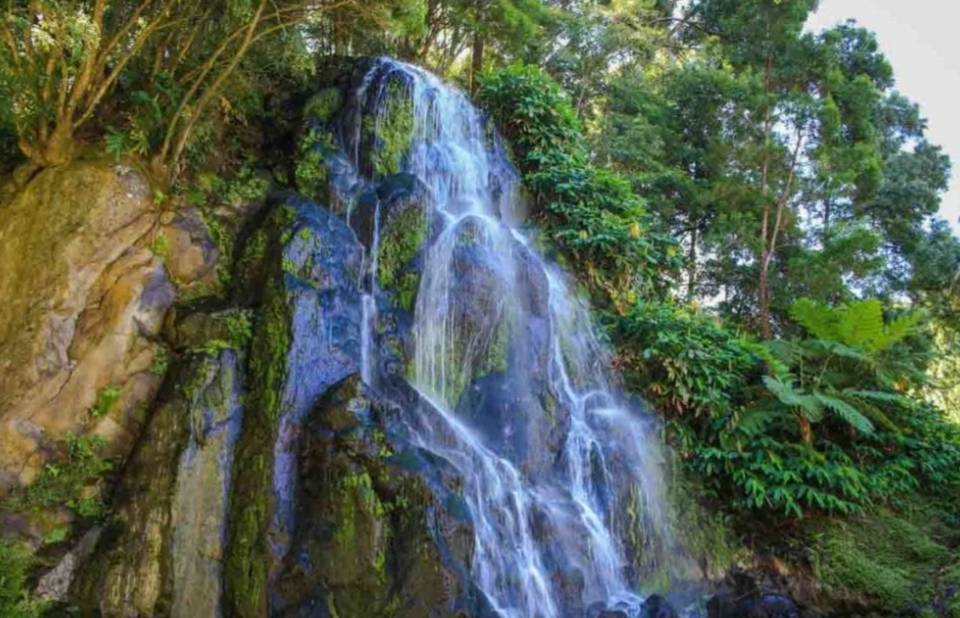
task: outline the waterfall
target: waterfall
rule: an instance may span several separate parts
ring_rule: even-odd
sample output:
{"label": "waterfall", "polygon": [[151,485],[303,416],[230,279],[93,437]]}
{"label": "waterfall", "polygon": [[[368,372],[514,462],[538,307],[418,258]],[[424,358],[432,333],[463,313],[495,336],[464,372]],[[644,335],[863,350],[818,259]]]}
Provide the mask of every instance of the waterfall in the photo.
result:
{"label": "waterfall", "polygon": [[[389,120],[388,88],[398,89],[412,111],[412,137],[398,171],[417,179],[422,213],[428,228],[411,322],[412,350],[407,377],[425,403],[407,414],[415,445],[450,462],[459,473],[475,534],[470,577],[500,616],[521,618],[567,616],[599,603],[637,616],[643,601],[628,552],[627,535],[641,538],[647,563],[661,561],[674,550],[659,471],[660,456],[650,417],[627,402],[611,369],[611,357],[593,325],[587,306],[572,292],[567,275],[539,255],[528,231],[521,227],[523,207],[518,176],[484,118],[463,93],[424,70],[388,59],[379,59],[354,93],[356,115],[340,133],[345,152],[352,153],[354,170],[360,166],[361,114],[370,109],[375,127]],[[365,382],[373,379],[378,252],[382,250],[380,201],[374,213],[369,290],[364,303],[363,365]]]}

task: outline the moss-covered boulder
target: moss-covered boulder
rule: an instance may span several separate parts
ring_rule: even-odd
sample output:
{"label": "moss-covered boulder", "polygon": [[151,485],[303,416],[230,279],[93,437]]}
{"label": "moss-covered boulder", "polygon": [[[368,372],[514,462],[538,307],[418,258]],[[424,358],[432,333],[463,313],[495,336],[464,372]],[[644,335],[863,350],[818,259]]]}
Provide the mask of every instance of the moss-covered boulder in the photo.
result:
{"label": "moss-covered boulder", "polygon": [[293,197],[274,205],[265,219],[249,237],[240,263],[240,298],[251,304],[255,315],[250,349],[248,411],[239,443],[231,499],[229,542],[224,576],[226,613],[236,616],[263,616],[269,609],[268,589],[282,558],[288,553],[292,531],[298,478],[297,439],[303,419],[329,387],[360,369],[361,312],[358,285],[363,251],[351,229],[333,214],[308,200]]}
{"label": "moss-covered boulder", "polygon": [[[403,617],[450,616],[466,602],[467,588],[457,576],[455,565],[468,564],[469,555],[460,555],[459,560],[444,560],[438,541],[430,527],[431,520],[445,519],[443,507],[417,475],[398,467],[391,440],[384,429],[392,406],[369,391],[353,376],[343,381],[323,398],[311,415],[300,445],[299,507],[294,542],[276,586],[277,610],[283,615],[301,615],[309,607],[325,607],[331,616],[394,616]],[[458,528],[452,520],[447,520],[447,534]],[[461,539],[459,552],[471,546]],[[461,527],[461,534],[471,531]]]}

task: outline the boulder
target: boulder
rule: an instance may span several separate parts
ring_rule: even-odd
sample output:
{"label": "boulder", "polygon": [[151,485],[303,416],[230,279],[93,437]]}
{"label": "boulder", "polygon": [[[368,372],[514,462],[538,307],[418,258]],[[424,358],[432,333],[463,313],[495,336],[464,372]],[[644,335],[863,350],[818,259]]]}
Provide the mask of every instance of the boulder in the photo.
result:
{"label": "boulder", "polygon": [[219,257],[219,253],[201,214],[196,208],[187,208],[173,214],[170,221],[161,228],[153,244],[154,249],[164,260],[170,276],[179,283],[189,283],[200,280],[212,273]]}
{"label": "boulder", "polygon": [[796,604],[788,597],[781,594],[769,592],[754,591],[746,594],[726,593],[716,595],[709,600],[707,607],[709,618],[800,618],[801,614]]}
{"label": "boulder", "polygon": [[145,179],[127,167],[80,160],[73,164],[41,170],[17,192],[0,216],[0,263],[4,266],[0,286],[0,392],[0,494],[33,481],[49,457],[49,446],[68,434],[96,432],[108,438],[107,455],[123,457],[129,452],[143,422],[143,407],[153,399],[162,377],[151,371],[161,349],[155,338],[175,294],[161,260],[141,246],[158,220]]}
{"label": "boulder", "polygon": [[677,612],[673,607],[664,597],[654,594],[645,599],[639,618],[677,618]]}

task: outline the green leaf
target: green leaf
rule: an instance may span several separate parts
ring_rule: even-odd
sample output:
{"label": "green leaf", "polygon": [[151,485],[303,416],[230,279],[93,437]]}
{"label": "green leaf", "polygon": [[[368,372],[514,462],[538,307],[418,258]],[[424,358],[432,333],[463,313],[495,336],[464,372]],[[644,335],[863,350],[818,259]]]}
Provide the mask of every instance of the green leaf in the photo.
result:
{"label": "green leaf", "polygon": [[823,406],[833,411],[845,421],[862,433],[871,435],[874,431],[874,427],[871,421],[858,410],[842,399],[816,391],[812,394]]}

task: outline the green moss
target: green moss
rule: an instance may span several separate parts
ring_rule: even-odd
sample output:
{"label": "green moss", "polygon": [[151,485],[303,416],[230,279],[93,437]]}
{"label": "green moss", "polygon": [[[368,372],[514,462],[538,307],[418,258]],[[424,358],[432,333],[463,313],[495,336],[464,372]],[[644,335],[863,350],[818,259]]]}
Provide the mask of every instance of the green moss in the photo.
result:
{"label": "green moss", "polygon": [[92,416],[97,417],[102,417],[108,413],[119,399],[122,393],[122,388],[116,385],[112,385],[101,389],[97,392],[96,401],[89,411]]}
{"label": "green moss", "polygon": [[315,119],[325,123],[329,121],[340,108],[343,102],[343,98],[339,88],[331,87],[322,90],[309,99],[304,108],[304,113],[305,117]]}
{"label": "green moss", "polygon": [[245,350],[253,336],[252,324],[250,311],[233,309],[222,313],[216,316],[211,325],[215,332],[203,340],[203,344],[193,350],[206,353],[211,356],[217,356],[225,349]]}
{"label": "green moss", "polygon": [[311,128],[301,139],[296,160],[294,174],[298,191],[306,195],[317,195],[326,187],[328,179],[328,170],[325,159],[327,154],[334,149],[332,136],[328,131]]}
{"label": "green moss", "polygon": [[165,260],[169,255],[169,244],[167,238],[161,234],[158,234],[150,244],[150,249],[153,254],[162,260]]}
{"label": "green moss", "polygon": [[420,249],[425,239],[427,228],[426,218],[419,209],[410,207],[406,209],[391,219],[388,226],[381,238],[378,259],[378,272],[380,285],[383,289],[393,292],[395,306],[410,312],[414,307],[420,280],[419,273],[405,270]]}
{"label": "green moss", "polygon": [[386,99],[379,116],[368,116],[364,118],[363,128],[369,137],[373,138],[375,144],[372,150],[371,160],[375,173],[380,177],[400,173],[403,159],[413,140],[414,121],[412,100],[399,82],[391,82],[387,87]]}
{"label": "green moss", "polygon": [[950,557],[950,551],[931,537],[926,527],[888,510],[882,510],[874,514],[849,522],[834,522],[817,535],[816,562],[816,573],[823,583],[838,591],[845,591],[850,595],[864,597],[879,608],[892,614],[913,604],[929,601],[935,592],[936,584],[934,575]]}
{"label": "green moss", "polygon": [[155,349],[154,358],[151,364],[150,371],[153,374],[161,377],[166,375],[170,361],[170,354],[168,349],[165,345],[160,345]]}
{"label": "green moss", "polygon": [[[261,616],[267,614],[267,583],[271,560],[267,534],[273,510],[273,450],[277,434],[287,369],[287,355],[290,344],[290,311],[282,276],[281,247],[275,244],[266,258],[265,273],[266,288],[251,342],[249,367],[250,385],[243,431],[237,446],[230,510],[230,533],[224,568],[224,599],[228,614],[241,617]],[[267,223],[267,237],[279,238],[289,224],[290,214],[284,209],[278,209]]]}
{"label": "green moss", "polygon": [[0,616],[7,618],[34,618],[42,615],[45,605],[32,599],[27,584],[27,576],[33,561],[29,553],[14,545],[4,542],[0,542]]}
{"label": "green moss", "polygon": [[55,459],[44,467],[36,481],[24,489],[21,493],[13,495],[7,504],[13,511],[44,511],[59,507],[70,508],[79,518],[94,519],[103,516],[104,508],[97,487],[100,480],[112,467],[111,462],[100,457],[99,453],[107,443],[102,436],[69,436],[61,446],[61,451]]}

